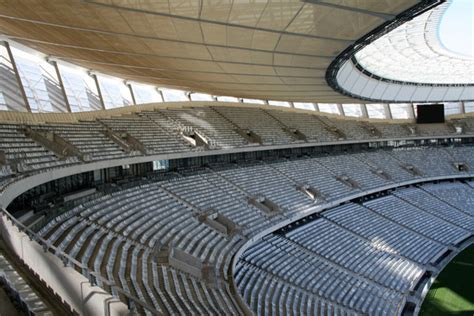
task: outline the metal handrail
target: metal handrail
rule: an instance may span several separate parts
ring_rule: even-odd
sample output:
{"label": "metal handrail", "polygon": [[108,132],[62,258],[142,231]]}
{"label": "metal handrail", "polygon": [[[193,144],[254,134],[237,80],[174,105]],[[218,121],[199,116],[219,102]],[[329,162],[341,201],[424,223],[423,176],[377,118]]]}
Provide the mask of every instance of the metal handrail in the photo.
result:
{"label": "metal handrail", "polygon": [[42,247],[45,252],[49,252],[55,255],[61,259],[65,266],[69,266],[80,269],[84,272],[82,274],[88,278],[92,286],[97,284],[98,280],[111,288],[111,293],[113,289],[118,293],[123,295],[128,299],[127,304],[130,311],[133,307],[133,304],[136,304],[156,315],[163,315],[153,307],[115,285],[114,283],[105,278],[99,273],[91,270],[65,252],[53,245],[52,245],[46,240],[27,227],[7,211],[0,207],[0,210],[19,230],[27,235],[32,240],[36,242]]}

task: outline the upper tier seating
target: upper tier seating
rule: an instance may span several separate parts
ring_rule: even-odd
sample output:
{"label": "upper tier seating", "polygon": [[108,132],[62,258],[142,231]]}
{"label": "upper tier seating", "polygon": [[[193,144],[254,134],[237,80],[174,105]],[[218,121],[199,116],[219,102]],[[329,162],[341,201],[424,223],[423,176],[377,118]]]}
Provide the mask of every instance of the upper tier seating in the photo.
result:
{"label": "upper tier seating", "polygon": [[[278,109],[268,109],[236,107],[211,106],[205,107],[160,109],[73,123],[56,123],[20,124],[6,123],[0,124],[0,183],[7,184],[9,175],[17,173],[27,173],[85,162],[131,157],[139,155],[166,154],[223,149],[236,149],[251,146],[288,145],[297,145],[303,142],[315,143],[368,140],[390,138],[407,138],[421,135],[410,133],[408,124],[387,124],[362,122],[336,119],[305,113],[286,112]],[[25,126],[38,133],[52,132],[77,150],[76,156],[70,155],[62,158],[24,134]],[[373,159],[370,170],[381,169],[398,164],[397,160],[413,155],[413,164],[424,158],[415,150],[397,152],[382,164],[379,159]],[[474,166],[474,161],[468,150],[454,148],[450,154],[453,166],[444,166],[445,170],[454,169],[454,163],[466,163]],[[128,150],[114,138],[133,138],[132,143],[139,144]],[[454,129],[447,125],[435,135],[444,136],[455,135]],[[207,146],[196,145],[186,135],[194,137],[193,132],[202,138]],[[421,171],[427,173],[437,173],[437,164],[434,160],[432,165]],[[394,181],[407,175],[403,170],[399,175],[386,170]],[[472,119],[464,119],[465,124],[474,124]],[[366,187],[371,186],[362,179],[360,185]],[[366,159],[362,156],[354,156],[361,161]],[[429,153],[435,158],[442,154]],[[332,171],[337,177],[341,171]],[[466,129],[466,134],[474,132]],[[430,137],[434,133],[424,133]],[[457,170],[450,170],[455,175]]]}

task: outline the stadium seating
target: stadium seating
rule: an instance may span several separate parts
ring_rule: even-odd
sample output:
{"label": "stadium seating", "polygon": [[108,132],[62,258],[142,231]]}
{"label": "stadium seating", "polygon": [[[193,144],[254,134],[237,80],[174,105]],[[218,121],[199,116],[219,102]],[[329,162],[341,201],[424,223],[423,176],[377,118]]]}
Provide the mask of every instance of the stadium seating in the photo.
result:
{"label": "stadium seating", "polygon": [[[410,147],[360,150],[352,152],[321,153],[308,156],[242,162],[238,164],[211,163],[204,167],[155,174],[137,183],[115,188],[112,192],[98,190],[88,201],[84,200],[55,217],[51,215],[35,225],[40,236],[57,249],[58,257],[64,253],[82,263],[84,276],[90,270],[100,274],[108,283],[98,279],[97,283],[129,304],[130,308],[141,313],[190,314],[194,312],[218,314],[242,314],[246,307],[241,304],[233,288],[233,279],[246,304],[257,314],[319,312],[323,314],[395,314],[400,312],[423,275],[438,265],[440,256],[454,248],[473,233],[472,183],[429,184],[395,190],[390,195],[358,203],[352,202],[321,212],[325,204],[364,195],[368,191],[429,178],[472,175],[472,146],[440,147]],[[150,155],[257,146],[299,144],[305,141],[316,143],[393,138],[399,134],[408,137],[407,127],[401,124],[382,127],[354,121],[350,123],[308,115],[291,115],[277,110],[243,109],[228,107],[212,107],[203,109],[163,109],[76,123],[52,123],[21,125],[4,123],[0,127],[2,160],[0,178],[2,186],[37,172],[91,162]],[[250,238],[285,221],[289,222],[315,212],[320,214],[318,219],[284,234],[272,233],[252,245],[239,260],[236,269],[232,270],[232,257]],[[193,146],[185,137],[197,132],[207,145],[206,149]],[[127,299],[118,288],[155,309],[149,310]],[[241,131],[251,131],[257,135],[262,144],[251,143]],[[58,136],[64,153],[47,142]],[[464,163],[468,168],[456,169],[456,163]]]}
{"label": "stadium seating", "polygon": [[[140,298],[161,312],[189,313],[194,307],[218,313],[241,313],[241,308],[230,291],[231,260],[236,251],[249,237],[286,219],[314,212],[320,204],[297,189],[299,184],[306,184],[319,189],[327,201],[394,183],[424,177],[407,173],[401,176],[406,157],[398,155],[398,151],[378,150],[336,156],[338,165],[326,156],[264,162],[251,162],[238,165],[211,165],[206,168],[180,172],[170,177],[111,193],[79,205],[52,220],[38,232],[42,237],[91,269],[98,272],[130,294]],[[246,251],[234,272],[240,293],[254,312],[264,314],[276,308],[282,311],[289,307],[282,305],[307,300],[307,309],[346,313],[393,314],[401,311],[408,296],[427,269],[435,264],[440,254],[472,234],[472,213],[451,205],[453,197],[442,201],[427,192],[444,185],[426,185],[419,188],[398,189],[390,195],[359,204],[348,203],[320,213],[321,218],[283,235],[275,234],[267,236]],[[168,249],[177,249],[208,265],[216,276],[216,280],[210,283],[160,259]],[[448,153],[451,149],[431,148],[425,152],[438,157],[438,168],[429,172],[432,163],[418,159],[415,165],[428,175],[453,175]],[[226,216],[241,229],[237,234],[226,236],[200,220],[198,215],[213,212]],[[248,201],[254,196],[262,196],[279,206],[283,212],[270,216]],[[386,172],[394,177],[388,181],[372,170],[372,162],[395,161]],[[360,187],[352,187],[337,178],[343,174],[357,182]],[[469,192],[473,189],[466,184],[450,183],[445,190],[460,187]],[[279,298],[274,297],[278,291],[283,295]],[[427,210],[417,203],[430,206]]]}

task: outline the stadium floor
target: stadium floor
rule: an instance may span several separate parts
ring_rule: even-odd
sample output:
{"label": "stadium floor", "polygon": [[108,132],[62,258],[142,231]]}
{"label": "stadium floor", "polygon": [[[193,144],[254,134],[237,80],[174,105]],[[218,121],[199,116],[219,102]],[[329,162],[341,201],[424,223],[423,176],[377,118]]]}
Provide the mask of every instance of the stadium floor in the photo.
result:
{"label": "stadium floor", "polygon": [[440,274],[435,281],[425,299],[420,312],[420,316],[455,315],[470,316],[474,315],[474,244],[467,248],[452,260],[444,270]]}

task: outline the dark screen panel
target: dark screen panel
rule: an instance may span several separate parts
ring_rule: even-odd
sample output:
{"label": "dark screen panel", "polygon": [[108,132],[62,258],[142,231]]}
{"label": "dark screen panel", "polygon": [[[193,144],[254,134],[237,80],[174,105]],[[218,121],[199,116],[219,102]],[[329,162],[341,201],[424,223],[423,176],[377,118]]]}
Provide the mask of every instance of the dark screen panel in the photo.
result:
{"label": "dark screen panel", "polygon": [[417,105],[417,118],[416,122],[419,124],[434,123],[444,123],[445,119],[444,112],[444,104],[425,104],[421,105]]}

